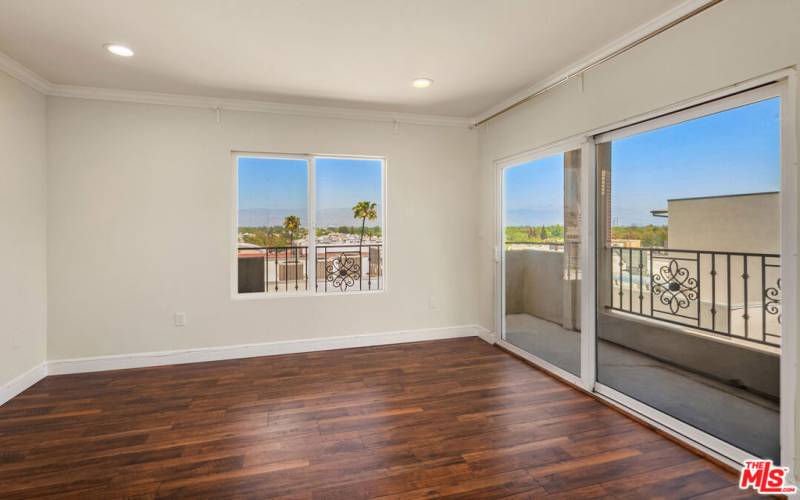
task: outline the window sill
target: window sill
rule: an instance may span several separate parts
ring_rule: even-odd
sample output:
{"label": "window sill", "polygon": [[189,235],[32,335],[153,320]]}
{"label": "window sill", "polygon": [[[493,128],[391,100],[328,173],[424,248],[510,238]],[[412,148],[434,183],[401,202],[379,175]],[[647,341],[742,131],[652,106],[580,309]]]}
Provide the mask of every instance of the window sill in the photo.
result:
{"label": "window sill", "polygon": [[378,290],[362,290],[343,292],[313,292],[309,291],[293,292],[274,292],[252,293],[242,293],[234,292],[231,297],[233,301],[269,300],[310,298],[323,297],[342,297],[358,295],[379,295],[385,293],[387,289],[383,288]]}

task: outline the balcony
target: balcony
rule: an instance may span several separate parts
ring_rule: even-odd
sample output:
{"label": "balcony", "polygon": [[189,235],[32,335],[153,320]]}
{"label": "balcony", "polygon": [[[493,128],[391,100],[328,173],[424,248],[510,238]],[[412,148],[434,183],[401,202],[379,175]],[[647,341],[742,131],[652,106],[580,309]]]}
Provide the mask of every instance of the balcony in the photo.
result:
{"label": "balcony", "polygon": [[[675,417],[763,456],[775,457],[778,453],[771,443],[777,443],[781,330],[780,256],[776,254],[610,246],[598,260],[597,368],[599,381]],[[571,290],[582,285],[576,244],[507,243],[505,251],[506,288],[505,305],[506,339],[514,345],[573,374],[580,373],[580,343],[581,331],[580,304]]]}
{"label": "balcony", "polygon": [[[329,294],[365,291],[375,291],[383,289],[383,245],[371,243],[362,245],[346,244],[318,245],[313,247],[303,246],[264,247],[240,245],[238,249],[238,293],[243,294],[263,293],[274,294],[324,293]],[[309,261],[315,262],[312,268]]]}

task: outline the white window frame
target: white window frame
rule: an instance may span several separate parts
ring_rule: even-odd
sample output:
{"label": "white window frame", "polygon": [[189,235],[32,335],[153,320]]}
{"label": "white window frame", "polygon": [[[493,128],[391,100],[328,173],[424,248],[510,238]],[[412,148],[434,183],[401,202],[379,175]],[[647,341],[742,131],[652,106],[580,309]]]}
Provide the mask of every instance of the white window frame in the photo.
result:
{"label": "white window frame", "polygon": [[[795,309],[798,296],[797,268],[798,230],[798,165],[796,135],[797,77],[795,69],[784,69],[687,100],[576,135],[568,139],[495,161],[495,230],[496,234],[495,259],[495,330],[498,334],[498,344],[547,371],[581,389],[591,392],[597,397],[686,444],[731,467],[738,468],[744,461],[753,457],[745,451],[597,382],[596,375],[596,256],[597,252],[596,225],[596,178],[595,143],[637,133],[711,114],[775,96],[781,98],[781,249],[782,301],[791,306],[783,308],[780,368],[780,433],[781,463],[792,471],[791,482],[797,483],[797,475],[794,470],[796,454],[797,344],[798,315]],[[582,147],[582,267],[581,376],[577,377],[501,340],[504,329],[504,271],[502,255],[503,207],[502,174],[504,168],[572,149]]]}
{"label": "white window frame", "polygon": [[[382,156],[326,154],[302,154],[236,151],[232,151],[232,226],[230,243],[231,295],[232,300],[251,300],[320,297],[332,297],[381,294],[388,290],[388,275],[387,196],[387,158]],[[239,198],[238,165],[240,158],[285,159],[307,161],[307,201],[308,257],[310,264],[308,268],[308,290],[298,291],[238,293],[238,262]],[[381,229],[381,271],[380,288],[372,290],[357,290],[327,293],[315,289],[316,277],[316,163],[317,158],[326,158],[380,161],[381,167],[381,210],[379,222]]]}

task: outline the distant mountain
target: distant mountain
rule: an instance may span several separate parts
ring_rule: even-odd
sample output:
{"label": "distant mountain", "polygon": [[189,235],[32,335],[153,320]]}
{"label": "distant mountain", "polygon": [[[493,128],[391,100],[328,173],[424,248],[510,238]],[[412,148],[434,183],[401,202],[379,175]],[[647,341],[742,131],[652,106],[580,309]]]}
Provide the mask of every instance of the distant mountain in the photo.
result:
{"label": "distant mountain", "polygon": [[264,226],[277,226],[282,225],[285,218],[290,215],[296,215],[300,217],[302,225],[306,225],[307,217],[306,210],[284,209],[277,209],[256,208],[252,209],[239,209],[239,226],[249,226],[253,227]]}
{"label": "distant mountain", "polygon": [[[307,216],[306,209],[280,209],[254,208],[252,209],[243,209],[239,210],[239,226],[277,226],[282,225],[285,218],[290,215],[295,215],[300,217],[302,226],[307,225]],[[323,209],[318,212],[317,219],[317,227],[344,226],[352,226],[359,225],[360,221],[353,218],[352,209],[343,207],[341,208],[333,208]],[[377,225],[377,221],[373,222],[367,220],[367,225],[371,227]],[[381,207],[378,205],[379,220],[381,215]]]}

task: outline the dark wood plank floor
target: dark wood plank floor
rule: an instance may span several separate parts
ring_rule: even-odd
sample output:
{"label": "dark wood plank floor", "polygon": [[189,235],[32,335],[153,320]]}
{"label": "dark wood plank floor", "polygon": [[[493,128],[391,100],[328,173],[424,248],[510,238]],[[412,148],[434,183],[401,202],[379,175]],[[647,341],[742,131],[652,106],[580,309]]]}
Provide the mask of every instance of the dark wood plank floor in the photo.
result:
{"label": "dark wood plank floor", "polygon": [[569,498],[592,497],[645,498],[731,498],[741,495],[730,474],[598,402],[476,338],[76,375],[48,377],[0,408],[0,498],[78,497],[83,498],[153,497],[232,498],[414,498],[434,496],[477,498]]}

